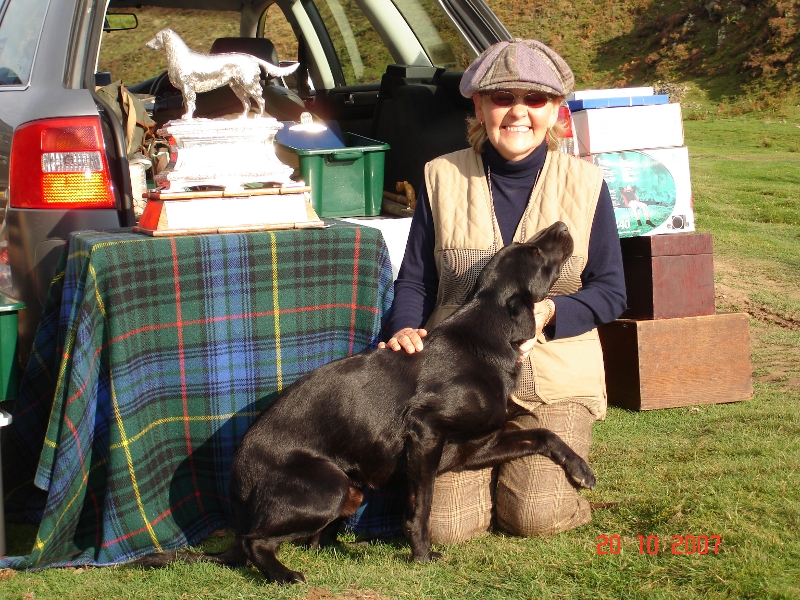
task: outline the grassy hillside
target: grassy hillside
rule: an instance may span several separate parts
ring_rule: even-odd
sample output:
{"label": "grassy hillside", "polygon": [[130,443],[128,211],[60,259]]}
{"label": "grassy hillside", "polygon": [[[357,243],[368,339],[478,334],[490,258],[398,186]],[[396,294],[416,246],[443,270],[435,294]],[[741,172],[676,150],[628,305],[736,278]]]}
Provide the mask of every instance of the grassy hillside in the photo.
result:
{"label": "grassy hillside", "polygon": [[780,0],[575,0],[557,3],[546,0],[486,0],[515,36],[539,38],[561,52],[574,69],[579,87],[616,86],[663,81],[693,83],[714,102],[728,100],[753,109],[768,108],[796,100],[800,82],[800,2]]}

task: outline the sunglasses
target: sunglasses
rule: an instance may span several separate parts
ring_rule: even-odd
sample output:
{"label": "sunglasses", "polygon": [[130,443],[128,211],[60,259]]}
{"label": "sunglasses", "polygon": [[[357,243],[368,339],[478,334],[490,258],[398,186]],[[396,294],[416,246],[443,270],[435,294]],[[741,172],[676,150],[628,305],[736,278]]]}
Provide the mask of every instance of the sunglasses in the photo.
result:
{"label": "sunglasses", "polygon": [[518,95],[506,90],[497,90],[486,94],[494,105],[501,107],[511,107],[515,102],[516,98],[521,98],[524,104],[530,108],[541,108],[552,98],[548,95],[540,92],[533,92],[522,95]]}

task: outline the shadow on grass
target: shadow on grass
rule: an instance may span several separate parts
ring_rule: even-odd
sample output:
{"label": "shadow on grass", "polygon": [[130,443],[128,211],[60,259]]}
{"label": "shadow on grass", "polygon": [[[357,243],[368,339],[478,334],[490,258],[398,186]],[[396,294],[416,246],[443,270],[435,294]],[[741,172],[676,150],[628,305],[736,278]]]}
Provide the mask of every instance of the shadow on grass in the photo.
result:
{"label": "shadow on grass", "polygon": [[[288,542],[282,545],[279,554],[283,556],[282,560],[296,558],[301,556],[334,559],[356,563],[367,557],[372,553],[388,554],[392,560],[409,563],[411,554],[409,543],[405,537],[398,537],[356,536],[354,541],[342,538],[355,537],[351,534],[340,533],[340,537],[335,544],[319,549],[307,548],[303,542]],[[218,553],[228,549],[233,542],[234,536],[233,529],[225,528],[214,532],[196,546],[194,550],[209,553]],[[264,579],[253,567],[234,567],[233,570],[243,574],[254,575],[255,580]]]}
{"label": "shadow on grass", "polygon": [[373,537],[348,541],[338,540],[335,544],[317,550],[306,548],[301,544],[292,544],[299,552],[318,553],[322,556],[337,556],[352,561],[357,561],[366,557],[372,553],[390,554],[391,558],[400,562],[410,562],[411,550],[407,539],[403,537],[389,538]]}

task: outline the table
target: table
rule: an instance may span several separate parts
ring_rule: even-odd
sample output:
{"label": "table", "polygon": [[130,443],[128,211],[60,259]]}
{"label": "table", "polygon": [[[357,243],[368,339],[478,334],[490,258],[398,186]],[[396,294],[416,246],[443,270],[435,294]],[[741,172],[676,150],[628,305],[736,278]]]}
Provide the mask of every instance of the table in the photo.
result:
{"label": "table", "polygon": [[343,218],[339,220],[349,223],[376,228],[380,230],[388,249],[392,266],[393,279],[396,279],[404,256],[411,225],[411,218],[356,217],[354,218]]}
{"label": "table", "polygon": [[227,490],[230,464],[236,445],[255,416],[286,386],[303,374],[327,362],[376,345],[393,296],[391,264],[379,230],[339,223],[325,229],[153,238],[125,230],[72,234],[53,283],[10,427],[4,429],[6,515],[41,524],[30,556],[0,558],[0,567],[33,568],[49,566],[104,565],[127,561],[152,552],[195,544],[216,529],[232,523]]}

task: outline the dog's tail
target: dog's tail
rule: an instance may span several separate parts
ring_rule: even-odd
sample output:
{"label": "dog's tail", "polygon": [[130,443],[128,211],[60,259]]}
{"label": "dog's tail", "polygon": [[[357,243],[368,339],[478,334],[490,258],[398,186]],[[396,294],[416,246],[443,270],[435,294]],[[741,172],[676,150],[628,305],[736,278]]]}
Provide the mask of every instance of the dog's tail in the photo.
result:
{"label": "dog's tail", "polygon": [[250,55],[260,66],[263,69],[267,72],[267,74],[273,77],[281,77],[289,75],[299,68],[299,63],[296,63],[287,67],[281,67],[268,62],[254,56]]}
{"label": "dog's tail", "polygon": [[228,566],[245,566],[248,560],[240,543],[236,543],[226,551],[219,553],[212,553],[194,552],[186,550],[180,550],[169,552],[163,552],[150,554],[140,558],[127,564],[142,566],[149,568],[159,568],[164,567],[174,562],[194,563],[197,562],[208,562]]}

